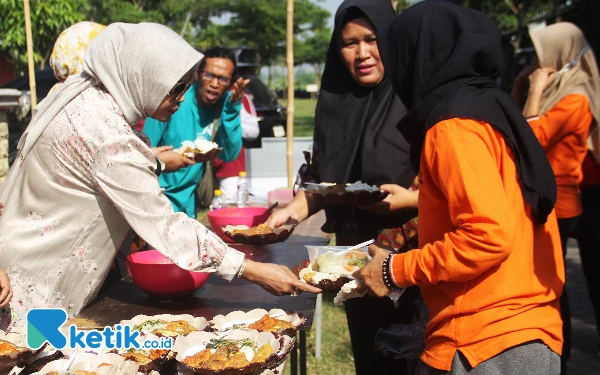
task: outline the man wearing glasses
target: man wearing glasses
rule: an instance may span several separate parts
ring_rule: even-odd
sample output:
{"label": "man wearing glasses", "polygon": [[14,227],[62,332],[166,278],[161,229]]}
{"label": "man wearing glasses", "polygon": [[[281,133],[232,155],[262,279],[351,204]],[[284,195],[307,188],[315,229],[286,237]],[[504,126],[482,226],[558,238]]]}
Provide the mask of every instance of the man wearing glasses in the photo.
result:
{"label": "man wearing glasses", "polygon": [[[248,82],[242,78],[233,81],[236,65],[234,55],[228,50],[217,47],[206,50],[204,58],[195,74],[195,80],[183,95],[172,99],[181,102],[179,108],[168,121],[163,122],[149,118],[145,122],[143,131],[150,139],[152,147],[168,146],[179,147],[184,140],[193,141],[198,138],[213,139],[213,131],[217,130],[213,140],[224,150],[217,157],[224,162],[236,160],[242,145],[242,133],[240,113],[244,89]],[[170,200],[176,212],[183,212],[191,217],[196,218],[195,190],[205,171],[205,163],[195,163],[188,161],[189,167],[180,169],[171,173],[162,173],[159,177],[161,187],[165,189],[165,193]],[[218,118],[218,128],[215,129],[216,123]]]}

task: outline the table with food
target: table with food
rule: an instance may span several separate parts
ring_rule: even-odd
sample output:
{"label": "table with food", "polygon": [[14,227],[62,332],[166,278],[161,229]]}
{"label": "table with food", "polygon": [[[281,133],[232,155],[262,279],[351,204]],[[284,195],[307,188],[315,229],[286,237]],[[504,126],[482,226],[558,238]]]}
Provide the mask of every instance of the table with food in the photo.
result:
{"label": "table with food", "polygon": [[[287,365],[293,374],[306,374],[306,331],[311,328],[317,296],[309,293],[280,297],[272,295],[253,283],[240,279],[229,282],[205,273],[188,271],[180,268],[155,249],[131,253],[127,258],[128,275],[107,291],[64,326],[74,325],[80,330],[101,331],[108,327],[127,327],[140,332],[141,341],[171,338],[172,345],[167,349],[55,349],[48,343],[34,351],[26,346],[25,332],[13,331],[0,338],[0,373],[19,374],[68,374],[91,375],[124,374],[162,374],[259,375],[282,374]],[[326,246],[330,239],[320,229],[326,218],[322,212],[297,225],[271,228],[265,224],[275,205],[228,207],[209,211],[206,225],[231,246],[244,253],[251,260],[285,265],[294,270],[300,280],[323,290],[337,292],[334,303],[340,306],[345,299],[363,296],[352,274],[370,261],[366,242],[353,247]],[[323,201],[323,205],[362,204],[383,199],[384,195],[379,190],[357,184],[338,186],[320,183],[306,189]]]}

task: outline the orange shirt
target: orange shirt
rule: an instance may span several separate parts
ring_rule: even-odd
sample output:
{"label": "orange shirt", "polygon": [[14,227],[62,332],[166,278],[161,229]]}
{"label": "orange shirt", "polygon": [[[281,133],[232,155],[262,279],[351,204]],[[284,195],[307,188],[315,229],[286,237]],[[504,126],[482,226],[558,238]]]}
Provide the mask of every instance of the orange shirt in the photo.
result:
{"label": "orange shirt", "polygon": [[517,179],[517,170],[510,150],[501,135],[485,122],[465,119],[450,119],[439,123],[427,132],[421,156],[419,200],[419,249],[392,256],[391,266],[394,283],[403,287],[418,285],[430,310],[430,320],[425,333],[426,349],[420,358],[428,365],[441,370],[449,371],[456,350],[460,350],[473,367],[508,348],[531,340],[542,339],[557,355],[562,353],[562,325],[558,300],[564,285],[564,267],[557,221],[553,211],[544,225],[534,224],[531,209],[524,201]]}
{"label": "orange shirt", "polygon": [[580,94],[571,94],[565,96],[551,109],[541,116],[528,119],[529,123],[545,151],[556,177],[557,187],[557,201],[555,207],[557,218],[568,218],[577,216],[582,213],[582,208],[580,198],[579,184],[583,177],[581,166],[587,152],[587,139],[593,116],[590,110],[587,97]]}

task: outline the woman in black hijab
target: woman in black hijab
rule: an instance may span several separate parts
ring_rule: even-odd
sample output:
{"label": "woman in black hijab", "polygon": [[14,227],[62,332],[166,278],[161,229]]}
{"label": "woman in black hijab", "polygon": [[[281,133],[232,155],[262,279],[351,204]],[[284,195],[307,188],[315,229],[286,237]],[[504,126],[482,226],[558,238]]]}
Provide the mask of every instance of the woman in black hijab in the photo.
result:
{"label": "woman in black hijab", "polygon": [[[408,144],[394,128],[405,113],[404,106],[386,79],[376,43],[376,32],[390,24],[396,16],[388,0],[345,0],[336,13],[334,30],[322,79],[322,85],[316,109],[312,172],[320,182],[344,183],[360,181],[381,187],[390,193],[384,202],[368,207],[344,207],[326,210],[327,220],[322,231],[336,234],[336,245],[355,245],[366,240],[376,239],[391,250],[405,251],[416,245],[416,191],[409,191],[416,175],[410,164]],[[374,339],[377,329],[396,323],[412,323],[415,307],[414,302],[419,294],[418,288],[412,288],[403,295],[398,308],[394,307],[391,300],[366,297],[348,300],[345,304],[357,374],[406,374],[405,360],[395,360],[376,351]],[[300,222],[320,209],[300,191],[290,205],[272,215],[267,224],[274,227],[290,222]],[[391,214],[392,210],[412,206],[413,209]],[[422,347],[422,339],[416,339],[417,343]]]}
{"label": "woman in black hijab", "polygon": [[374,260],[355,274],[375,295],[384,296],[394,289],[418,285],[431,314],[425,335],[426,347],[417,370],[418,374],[520,374],[559,374],[562,345],[562,325],[558,300],[564,285],[564,267],[556,217],[553,208],[556,197],[555,179],[543,150],[521,113],[508,94],[497,88],[495,81],[503,69],[500,32],[490,19],[481,13],[440,0],[428,0],[407,9],[378,38],[379,49],[390,82],[409,111],[398,124],[398,128],[408,142],[414,167],[419,171],[419,248],[401,254],[389,255],[375,245],[368,249]]}

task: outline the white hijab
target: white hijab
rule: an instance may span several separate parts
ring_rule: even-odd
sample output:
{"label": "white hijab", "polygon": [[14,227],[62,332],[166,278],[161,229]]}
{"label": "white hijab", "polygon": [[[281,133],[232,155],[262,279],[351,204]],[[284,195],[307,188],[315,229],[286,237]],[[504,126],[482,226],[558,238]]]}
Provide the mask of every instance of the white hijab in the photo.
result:
{"label": "white hijab", "polygon": [[153,23],[130,24],[124,23],[115,23],[110,25],[91,42],[85,54],[82,73],[69,77],[62,86],[55,90],[42,101],[36,109],[36,113],[19,142],[20,160],[24,159],[46,128],[61,110],[72,100],[82,92],[96,83],[102,84],[113,97],[119,106],[127,122],[132,125],[149,116],[157,109],[170,90],[183,76],[200,62],[203,56],[172,30],[165,26]]}
{"label": "white hijab", "polygon": [[588,44],[583,33],[576,25],[566,22],[559,22],[530,34],[541,67],[555,68],[561,72],[558,76],[544,92],[541,103],[540,114],[543,114],[555,106],[558,101],[569,94],[578,93],[584,95],[588,98],[589,106],[594,118],[588,139],[588,147],[600,163],[600,132],[597,125],[600,120],[600,75],[593,49],[585,49]]}

